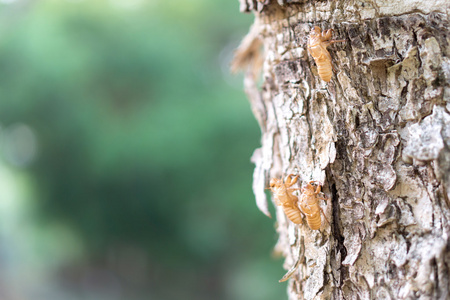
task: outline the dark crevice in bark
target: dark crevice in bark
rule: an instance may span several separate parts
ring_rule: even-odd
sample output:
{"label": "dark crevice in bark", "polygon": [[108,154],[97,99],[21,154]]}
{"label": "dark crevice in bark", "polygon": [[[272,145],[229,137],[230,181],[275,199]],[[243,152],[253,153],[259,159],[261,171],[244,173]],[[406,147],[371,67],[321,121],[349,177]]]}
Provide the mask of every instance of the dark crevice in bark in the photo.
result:
{"label": "dark crevice in bark", "polygon": [[435,278],[434,279],[435,289],[434,289],[436,293],[436,299],[440,299],[440,295],[439,280],[438,267],[437,263],[436,258],[433,258],[430,263],[433,269],[433,274]]}
{"label": "dark crevice in bark", "polygon": [[396,56],[398,61],[400,62],[404,60],[404,58],[399,51],[397,47],[395,39],[393,39],[393,53],[394,57]]}
{"label": "dark crevice in bark", "polygon": [[406,104],[407,100],[407,96],[408,88],[410,82],[408,81],[407,81],[405,86],[403,88],[401,92],[400,99],[400,107],[402,107]]}
{"label": "dark crevice in bark", "polygon": [[[347,250],[344,244],[344,237],[341,233],[340,216],[339,196],[337,191],[336,184],[332,178],[332,173],[329,166],[326,169],[327,178],[331,194],[332,212],[332,227],[331,225],[332,230],[332,234],[336,242],[336,248],[335,250],[336,254],[340,253],[341,257],[340,262],[344,261],[347,254]],[[341,265],[340,268],[341,275],[340,278],[339,286],[342,287],[344,282],[344,279],[347,278],[347,267]]]}
{"label": "dark crevice in bark", "polygon": [[324,285],[317,291],[316,296],[319,295],[323,292],[326,282],[324,282]]}

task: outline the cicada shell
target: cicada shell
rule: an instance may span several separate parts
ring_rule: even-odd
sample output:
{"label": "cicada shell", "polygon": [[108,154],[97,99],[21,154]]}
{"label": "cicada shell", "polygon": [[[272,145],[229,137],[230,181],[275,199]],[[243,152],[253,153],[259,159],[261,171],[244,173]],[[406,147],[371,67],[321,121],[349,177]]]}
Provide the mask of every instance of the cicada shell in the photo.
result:
{"label": "cicada shell", "polygon": [[344,40],[330,40],[332,35],[333,30],[322,31],[320,27],[316,26],[311,32],[309,36],[307,47],[309,53],[314,59],[317,66],[318,72],[321,79],[327,82],[331,81],[332,71],[332,59],[330,54],[327,49],[330,44],[338,42],[344,42]]}
{"label": "cicada shell", "polygon": [[327,198],[323,197],[321,191],[321,185],[314,181],[310,181],[306,186],[301,189],[301,194],[299,202],[300,209],[302,213],[306,216],[307,223],[312,230],[316,230],[320,229],[322,223],[321,218],[321,213],[323,214],[326,221],[328,222],[319,204],[319,200],[327,200]]}
{"label": "cicada shell", "polygon": [[298,206],[298,197],[292,193],[299,188],[291,188],[297,181],[299,176],[298,175],[292,178],[293,174],[291,174],[286,177],[284,183],[282,179],[273,178],[270,182],[270,188],[273,193],[276,205],[282,206],[284,211],[286,215],[293,223],[298,224],[302,224],[302,217],[301,212]]}

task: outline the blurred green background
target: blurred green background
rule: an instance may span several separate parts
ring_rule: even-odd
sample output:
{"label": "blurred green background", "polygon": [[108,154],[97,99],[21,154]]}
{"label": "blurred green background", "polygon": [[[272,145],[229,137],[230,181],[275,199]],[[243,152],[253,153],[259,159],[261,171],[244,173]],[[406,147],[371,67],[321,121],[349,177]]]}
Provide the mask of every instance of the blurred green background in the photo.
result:
{"label": "blurred green background", "polygon": [[0,300],[128,299],[286,299],[286,285],[277,283],[284,273],[281,260],[270,257],[276,238],[273,222],[257,210],[251,188],[253,166],[249,160],[253,150],[259,146],[260,132],[242,88],[242,76],[230,76],[228,67],[233,51],[252,23],[253,16],[239,13],[238,1],[213,1],[115,0],[81,1],[45,0],[39,1],[1,0],[0,9]]}

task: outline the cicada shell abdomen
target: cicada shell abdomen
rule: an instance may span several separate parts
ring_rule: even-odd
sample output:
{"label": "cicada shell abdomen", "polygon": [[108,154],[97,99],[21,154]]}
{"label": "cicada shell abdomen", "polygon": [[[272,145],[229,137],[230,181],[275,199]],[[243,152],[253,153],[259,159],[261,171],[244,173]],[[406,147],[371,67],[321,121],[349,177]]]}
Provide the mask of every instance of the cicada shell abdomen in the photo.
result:
{"label": "cicada shell abdomen", "polygon": [[292,222],[296,224],[300,224],[302,223],[302,219],[301,212],[298,207],[296,208],[291,207],[283,206],[283,209],[286,215]]}

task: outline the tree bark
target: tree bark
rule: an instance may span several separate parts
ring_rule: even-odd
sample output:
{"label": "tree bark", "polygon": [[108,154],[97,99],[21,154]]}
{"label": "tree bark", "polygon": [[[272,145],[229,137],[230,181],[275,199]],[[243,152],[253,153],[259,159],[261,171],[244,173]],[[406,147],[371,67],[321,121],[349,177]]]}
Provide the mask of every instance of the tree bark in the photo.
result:
{"label": "tree bark", "polygon": [[[297,225],[288,220],[281,207],[276,207],[276,226],[279,238],[275,249],[284,255],[289,299],[449,299],[450,235],[450,63],[449,1],[392,0],[266,1],[241,0],[241,11],[254,11],[255,23],[237,51],[232,69],[246,69],[244,86],[262,131],[262,146],[251,156],[255,166],[253,187],[258,207],[269,216],[269,210],[264,190],[272,177],[280,178],[290,174],[298,174],[303,184],[314,179],[323,183],[323,191],[330,201],[320,203],[330,224],[323,220],[321,230],[311,230],[305,223]],[[335,71],[329,84],[319,78],[315,62],[306,49],[309,32],[315,26],[334,30],[333,38],[346,40],[328,47]]]}

